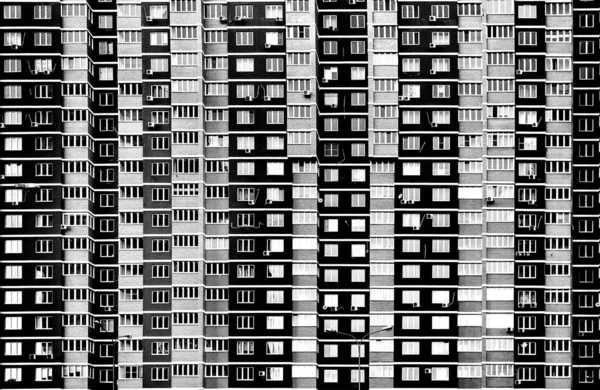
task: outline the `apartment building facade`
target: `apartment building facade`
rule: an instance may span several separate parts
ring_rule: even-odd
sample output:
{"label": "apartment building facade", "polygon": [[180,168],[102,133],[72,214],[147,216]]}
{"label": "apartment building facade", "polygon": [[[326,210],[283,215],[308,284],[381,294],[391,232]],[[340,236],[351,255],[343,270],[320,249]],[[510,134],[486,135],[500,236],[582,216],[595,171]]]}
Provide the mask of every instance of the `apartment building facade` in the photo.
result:
{"label": "apartment building facade", "polygon": [[598,28],[598,1],[486,0],[482,1],[302,0],[245,1],[151,0],[72,0],[36,2],[6,0],[2,4],[0,124],[1,306],[0,388],[121,388],[529,388],[584,389],[597,387],[599,326],[598,221]]}

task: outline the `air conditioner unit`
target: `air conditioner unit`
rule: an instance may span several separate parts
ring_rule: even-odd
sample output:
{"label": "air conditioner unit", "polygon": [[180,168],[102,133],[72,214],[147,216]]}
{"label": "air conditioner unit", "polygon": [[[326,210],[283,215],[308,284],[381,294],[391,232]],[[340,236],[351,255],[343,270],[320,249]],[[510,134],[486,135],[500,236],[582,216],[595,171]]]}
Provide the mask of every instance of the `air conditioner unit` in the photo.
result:
{"label": "air conditioner unit", "polygon": [[528,205],[534,205],[535,203],[535,201],[533,200],[529,200],[528,203]]}
{"label": "air conditioner unit", "polygon": [[416,308],[420,307],[420,304],[416,302],[415,302],[411,305]]}
{"label": "air conditioner unit", "polygon": [[508,327],[507,329],[507,333],[511,334],[514,333],[514,328],[512,327]]}
{"label": "air conditioner unit", "polygon": [[220,22],[223,23],[227,23],[228,21],[227,17],[223,16],[220,16],[219,19]]}
{"label": "air conditioner unit", "polygon": [[420,230],[420,227],[418,226],[413,226],[413,228],[412,226],[413,230],[417,231],[415,230]]}
{"label": "air conditioner unit", "polygon": [[265,204],[273,204],[273,200],[269,199],[266,199],[265,202]]}
{"label": "air conditioner unit", "polygon": [[29,359],[31,360],[35,360],[37,359],[37,355],[35,354],[29,354]]}
{"label": "air conditioner unit", "polygon": [[438,124],[434,122],[432,122],[431,125],[431,127],[435,128],[438,127]]}
{"label": "air conditioner unit", "polygon": [[246,96],[245,99],[245,101],[249,101],[249,102],[253,101],[253,97],[251,96]]}
{"label": "air conditioner unit", "polygon": [[436,48],[437,45],[434,43],[430,43],[429,46],[431,48]]}
{"label": "air conditioner unit", "polygon": [[111,312],[113,311],[112,308],[113,307],[105,307],[103,308],[105,312]]}
{"label": "air conditioner unit", "polygon": [[13,201],[12,204],[13,206],[17,206],[21,203],[17,201]]}
{"label": "air conditioner unit", "polygon": [[35,122],[31,122],[31,127],[38,127],[39,125],[39,123],[34,121]]}
{"label": "air conditioner unit", "polygon": [[269,96],[265,96],[264,99],[264,101],[271,101],[271,97]]}
{"label": "air conditioner unit", "polygon": [[486,200],[489,204],[490,203],[494,202],[494,198],[492,197],[487,197]]}
{"label": "air conditioner unit", "polygon": [[323,83],[327,83],[330,81],[326,78],[323,78],[322,81]]}
{"label": "air conditioner unit", "polygon": [[154,99],[154,97],[150,95],[149,95],[147,96],[146,97],[146,101],[152,102]]}
{"label": "air conditioner unit", "polygon": [[429,368],[425,368],[424,372],[427,374],[431,374],[432,372],[433,371]]}
{"label": "air conditioner unit", "polygon": [[349,0],[349,5],[355,5],[356,4],[356,0]]}
{"label": "air conditioner unit", "polygon": [[404,101],[405,99],[405,97],[403,96],[399,96],[398,100],[400,101]]}
{"label": "air conditioner unit", "polygon": [[535,122],[531,124],[533,126],[531,127],[537,128],[538,127],[538,123],[536,122]]}
{"label": "air conditioner unit", "polygon": [[11,46],[13,50],[16,50],[20,48],[21,46],[22,45],[14,44]]}
{"label": "air conditioner unit", "polygon": [[243,151],[247,154],[248,154],[252,153],[252,149],[248,149],[250,148],[244,150],[246,151]]}
{"label": "air conditioner unit", "polygon": [[264,377],[266,373],[264,372],[266,371],[259,371],[258,374],[258,376],[263,377]]}
{"label": "air conditioner unit", "polygon": [[268,251],[263,251],[263,256],[270,256],[270,252]]}
{"label": "air conditioner unit", "polygon": [[430,16],[429,17],[429,21],[431,22],[435,22],[437,20],[436,16],[432,16],[434,15]]}
{"label": "air conditioner unit", "polygon": [[6,125],[2,122],[0,122],[0,128],[4,128],[5,126]]}
{"label": "air conditioner unit", "polygon": [[303,95],[307,97],[309,97],[313,94],[311,93],[313,92],[307,90],[303,91]]}
{"label": "air conditioner unit", "polygon": [[336,104],[331,104],[331,108],[336,108],[339,106]]}
{"label": "air conditioner unit", "polygon": [[282,17],[277,17],[276,20],[278,22],[283,22],[284,20],[284,18]]}
{"label": "air conditioner unit", "polygon": [[600,307],[600,302],[596,302],[595,305],[596,307]]}
{"label": "air conditioner unit", "polygon": [[426,219],[431,220],[433,219],[433,214],[426,214]]}
{"label": "air conditioner unit", "polygon": [[50,70],[45,70],[44,73],[46,75],[50,75],[52,71]]}
{"label": "air conditioner unit", "polygon": [[407,200],[407,203],[409,204],[413,204],[416,202],[413,200]]}
{"label": "air conditioner unit", "polygon": [[3,180],[7,177],[5,175],[0,175],[0,180]]}
{"label": "air conditioner unit", "polygon": [[515,71],[516,75],[522,75],[523,73],[523,71],[521,70],[517,70]]}
{"label": "air conditioner unit", "polygon": [[535,180],[536,179],[536,175],[529,175],[529,179],[531,180]]}
{"label": "air conditioner unit", "polygon": [[359,310],[358,306],[351,306],[351,311],[357,311]]}
{"label": "air conditioner unit", "polygon": [[323,203],[323,198],[318,198],[318,203]]}
{"label": "air conditioner unit", "polygon": [[46,358],[46,359],[51,360],[53,359],[53,354],[47,354],[43,356],[47,357]]}
{"label": "air conditioner unit", "polygon": [[37,75],[39,71],[35,69],[33,69],[32,71],[31,69],[31,74],[33,75]]}
{"label": "air conditioner unit", "polygon": [[148,122],[148,128],[153,128],[155,127],[155,123],[153,122]]}
{"label": "air conditioner unit", "polygon": [[68,229],[68,225],[64,224],[61,224],[60,227],[61,230],[66,230]]}
{"label": "air conditioner unit", "polygon": [[537,308],[537,303],[533,302],[529,305],[533,308]]}
{"label": "air conditioner unit", "polygon": [[408,202],[406,200],[402,200],[401,199],[400,204],[405,204]]}
{"label": "air conditioner unit", "polygon": [[147,69],[146,71],[146,75],[153,75],[153,73],[154,73],[152,69]]}
{"label": "air conditioner unit", "polygon": [[146,22],[153,22],[153,18],[150,16],[146,16]]}
{"label": "air conditioner unit", "polygon": [[524,306],[524,303],[519,303],[518,306],[520,308],[524,308],[525,304]]}
{"label": "air conditioner unit", "polygon": [[333,31],[337,31],[337,28],[333,26],[329,26],[328,29],[328,30]]}
{"label": "air conditioner unit", "polygon": [[331,307],[331,311],[336,312],[341,310],[341,308],[337,306],[333,306],[335,307]]}
{"label": "air conditioner unit", "polygon": [[265,48],[271,48],[271,44],[267,43],[265,43]]}
{"label": "air conditioner unit", "polygon": [[325,305],[321,308],[323,308],[323,310],[328,310],[329,307]]}
{"label": "air conditioner unit", "polygon": [[450,303],[442,303],[441,307],[442,306],[444,308],[448,308],[450,305]]}
{"label": "air conditioner unit", "polygon": [[534,226],[529,226],[529,230],[531,231],[535,231],[536,229],[536,227]]}
{"label": "air conditioner unit", "polygon": [[248,201],[248,204],[251,205],[255,205],[256,201],[253,199],[252,199]]}
{"label": "air conditioner unit", "polygon": [[240,16],[235,16],[235,21],[241,21],[242,19],[242,17]]}
{"label": "air conditioner unit", "polygon": [[437,71],[433,69],[431,69],[430,72],[431,75],[436,75],[437,73]]}
{"label": "air conditioner unit", "polygon": [[515,384],[520,385],[521,384],[521,380],[517,380],[516,379]]}

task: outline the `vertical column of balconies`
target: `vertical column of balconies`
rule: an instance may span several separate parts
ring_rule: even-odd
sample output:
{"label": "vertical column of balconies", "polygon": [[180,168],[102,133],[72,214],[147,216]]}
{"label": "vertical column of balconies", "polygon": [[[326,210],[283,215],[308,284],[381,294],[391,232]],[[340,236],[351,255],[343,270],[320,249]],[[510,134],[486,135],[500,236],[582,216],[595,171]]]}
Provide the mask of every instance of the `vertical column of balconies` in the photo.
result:
{"label": "vertical column of balconies", "polygon": [[[316,242],[319,234],[317,185],[319,176],[317,152],[318,136],[318,123],[317,108],[318,88],[316,57],[317,28],[316,5],[315,1],[288,1],[285,8],[286,40],[286,70],[287,84],[286,97],[288,105],[292,111],[300,107],[310,113],[309,117],[292,117],[288,114],[287,123],[287,155],[292,166],[293,193],[291,222],[293,235],[307,242]],[[292,318],[292,380],[291,387],[318,388],[318,370],[317,366],[319,350],[318,335],[318,263],[317,246],[293,249],[292,280],[293,287],[291,307],[293,311]],[[300,56],[310,58],[308,63],[300,62]]]}
{"label": "vertical column of balconies", "polygon": [[280,1],[270,3],[230,1],[228,5],[227,36],[229,67],[229,106],[230,206],[229,256],[232,269],[229,278],[230,310],[229,387],[292,387],[292,315],[289,311],[292,298],[292,250],[303,249],[306,239],[297,237],[292,241],[292,199],[291,164],[287,157],[286,137],[285,52],[286,48],[285,35],[284,3]]}
{"label": "vertical column of balconies", "polygon": [[[371,163],[370,178],[371,193],[370,206],[370,245],[369,252],[370,270],[366,271],[371,291],[369,298],[370,320],[369,332],[379,330],[386,326],[394,326],[394,271],[402,268],[394,268],[394,190],[396,162],[399,150],[398,140],[399,122],[396,110],[395,115],[371,117],[368,125],[369,137],[368,154]],[[393,112],[398,103],[398,65],[396,61],[398,48],[398,3],[394,1],[377,1],[367,3],[368,12],[367,21],[369,39],[367,44],[369,56],[367,71],[369,86],[368,102],[370,113],[378,112],[388,106]],[[372,336],[367,350],[370,369],[368,373],[368,385],[372,388],[390,388],[394,387],[394,367],[394,355],[395,351],[393,333],[386,331]],[[395,58],[390,64],[383,62],[374,63],[374,58],[389,54]],[[388,192],[388,199],[382,197],[382,193],[386,188]],[[399,323],[395,329],[400,330]]]}
{"label": "vertical column of balconies", "polygon": [[[172,217],[173,246],[172,251],[172,336],[171,344],[172,374],[171,382],[173,388],[195,388],[202,387],[203,352],[205,347],[201,316],[204,311],[205,262],[204,245],[206,215],[204,198],[207,168],[208,164],[203,141],[203,115],[201,82],[202,56],[201,34],[202,16],[207,15],[200,2],[171,2],[170,21],[171,80],[164,85],[152,85],[152,96],[167,98],[170,89],[170,101],[173,113],[171,129],[172,180],[173,184]],[[163,95],[154,88],[167,88]],[[226,182],[226,176],[218,175],[222,182]],[[224,270],[225,264],[213,268]],[[224,230],[227,226],[222,223],[219,227]]]}
{"label": "vertical column of balconies", "polygon": [[[61,372],[61,348],[63,299],[62,294],[61,261],[64,256],[61,246],[63,237],[61,192],[66,179],[72,178],[87,191],[91,184],[87,169],[77,178],[63,175],[61,160],[61,112],[60,56],[61,50],[60,9],[57,3],[43,5],[20,1],[3,4],[0,24],[4,42],[0,49],[0,58],[3,62],[1,75],[0,110],[1,165],[0,174],[2,223],[0,230],[2,245],[1,266],[3,343],[2,372],[0,380],[4,388],[19,388],[39,386],[50,388],[62,387]],[[81,309],[86,315],[92,303],[87,302],[90,292],[84,282],[86,298]],[[89,208],[90,204],[84,201],[81,208],[86,221],[90,221]],[[80,160],[84,166],[89,167],[89,155],[85,152]],[[88,243],[90,231],[85,229],[80,231]],[[87,100],[79,108],[87,115]],[[82,130],[88,142],[88,128],[86,123]],[[80,327],[81,334],[88,337],[87,328]],[[89,260],[87,250],[83,256],[87,265]],[[85,84],[88,80],[84,75],[81,81]]]}
{"label": "vertical column of balconies", "polygon": [[559,16],[552,10],[552,5],[545,7],[541,3],[515,2],[516,73],[515,82],[517,117],[516,129],[515,188],[516,209],[515,224],[515,291],[515,385],[529,387],[569,386],[570,355],[553,353],[548,346],[548,338],[568,338],[568,329],[548,329],[548,318],[570,314],[570,286],[569,273],[571,232],[568,225],[557,226],[558,215],[568,215],[571,207],[568,202],[556,201],[549,195],[556,191],[567,191],[571,183],[571,100],[558,94],[554,82],[561,80],[552,68],[557,56],[571,56],[571,25],[569,17]]}
{"label": "vertical column of balconies", "polygon": [[230,225],[229,200],[229,174],[231,163],[228,159],[229,154],[228,115],[228,90],[227,25],[231,17],[225,1],[216,1],[205,4],[202,11],[203,21],[202,31],[203,41],[202,79],[203,97],[202,102],[204,125],[201,137],[204,153],[205,185],[200,195],[204,197],[204,204],[206,209],[204,255],[206,262],[205,269],[201,270],[204,274],[205,288],[201,298],[204,302],[205,315],[201,322],[201,334],[204,338],[204,346],[199,346],[203,353],[205,365],[201,365],[199,374],[203,380],[203,386],[207,388],[228,388],[229,334],[229,325],[231,320],[229,314],[228,290],[230,269],[233,273],[237,272],[236,265],[231,264],[228,248]]}
{"label": "vertical column of balconies", "polygon": [[[482,265],[485,258],[482,239],[487,230],[487,224],[484,223],[483,210],[486,206],[486,201],[482,199],[484,191],[485,171],[483,164],[484,149],[483,132],[485,127],[483,121],[483,106],[487,100],[482,81],[486,72],[482,56],[488,47],[483,31],[482,6],[480,2],[459,3],[457,5],[457,12],[459,31],[458,87],[459,111],[458,136],[459,159],[458,168],[460,188],[459,193],[459,211],[458,216],[459,248],[458,280],[459,288],[453,298],[452,304],[456,303],[455,310],[460,310],[466,321],[459,321],[459,337],[457,343],[458,361],[459,365],[457,370],[458,387],[485,387],[483,377],[485,357],[483,344],[487,334],[485,323],[486,303],[483,299],[484,282]],[[495,328],[494,320],[490,325]]]}
{"label": "vertical column of balconies", "polygon": [[478,298],[483,301],[482,305],[484,333],[481,348],[483,352],[482,373],[484,387],[502,387],[514,385],[514,356],[513,352],[514,340],[514,227],[514,138],[515,119],[514,80],[514,3],[509,2],[482,2],[482,28],[480,32],[485,56],[481,59],[483,132],[479,144],[482,148],[482,160],[481,165],[483,198],[481,202],[483,212],[481,222],[483,239],[481,243],[482,257],[481,265],[476,265],[476,272],[482,274],[482,290]]}
{"label": "vertical column of balconies", "polygon": [[[118,123],[114,128],[118,129],[119,143],[119,193],[114,196],[119,198],[118,204],[119,220],[119,273],[118,277],[119,297],[118,311],[119,315],[119,330],[121,335],[132,335],[132,340],[124,340],[119,343],[119,364],[118,383],[121,388],[142,387],[143,364],[144,310],[144,220],[151,218],[144,215],[143,189],[144,177],[144,130],[149,123],[143,123],[142,107],[146,98],[143,93],[142,74],[152,70],[149,63],[144,64],[142,57],[142,19],[148,10],[141,11],[143,6],[139,3],[119,3],[116,23],[117,29],[117,44],[114,50],[118,57]],[[149,328],[152,319],[146,318]]]}
{"label": "vertical column of balconies", "polygon": [[[458,65],[457,2],[438,2],[424,5],[417,2],[401,1],[398,9],[399,35],[399,88],[401,148],[396,166],[394,199],[397,210],[395,218],[395,303],[397,331],[404,338],[394,343],[395,359],[402,362],[396,369],[395,386],[413,386],[416,380],[419,386],[457,387],[456,350],[460,326],[470,326],[466,331],[478,335],[478,315],[458,316],[457,291],[458,235],[457,215],[459,200],[457,129],[460,125],[458,121]],[[374,65],[380,62],[375,56]]]}
{"label": "vertical column of balconies", "polygon": [[[316,1],[318,85],[317,108],[318,121],[319,197],[319,302],[320,325],[319,336],[321,343],[319,386],[331,388],[343,388],[361,383],[362,388],[367,388],[368,364],[367,343],[356,344],[350,336],[360,338],[370,330],[368,280],[369,224],[369,163],[367,155],[368,139],[368,90],[367,3],[362,1]],[[395,105],[387,108],[398,110]]]}
{"label": "vertical column of balconies", "polygon": [[[89,383],[90,387],[110,387],[114,380],[112,368],[113,356],[113,339],[118,337],[118,326],[117,305],[118,241],[117,237],[118,211],[117,197],[118,181],[117,97],[118,93],[117,79],[116,32],[116,3],[104,4],[98,1],[89,1],[87,27],[78,34],[89,34],[86,47],[83,42],[72,45],[69,40],[71,32],[68,18],[64,18],[62,34],[63,54],[74,55],[86,55],[90,64],[87,75],[89,117],[85,127],[69,129],[66,123],[63,134],[63,155],[66,164],[71,164],[71,160],[81,158],[76,154],[84,152],[92,162],[94,175],[93,186],[96,198],[114,197],[116,203],[108,205],[96,202],[93,210],[94,220],[89,233],[84,233],[88,230],[77,232],[82,226],[69,226],[78,224],[77,215],[65,215],[62,220],[67,232],[63,248],[68,247],[72,236],[82,234],[90,234],[95,245],[93,275],[92,279],[84,282],[79,288],[88,288],[94,295],[90,309],[99,323],[92,324],[92,338],[99,339],[95,343],[95,357],[91,362],[97,365]],[[93,147],[88,150],[70,147],[72,139],[84,134],[76,134],[84,130],[87,136],[91,136]],[[75,311],[80,311],[79,302],[73,302],[76,289],[63,291],[64,311],[69,313],[72,306]],[[68,66],[65,62],[77,61],[77,57],[72,59],[63,57],[63,70]],[[70,7],[63,7],[67,13]]]}
{"label": "vertical column of balconies", "polygon": [[[169,387],[173,385],[172,347],[173,327],[171,323],[174,303],[173,278],[174,269],[172,260],[177,242],[173,235],[172,212],[175,195],[198,196],[199,183],[181,184],[185,175],[178,175],[178,168],[198,169],[192,162],[182,161],[178,167],[169,144],[174,127],[175,117],[188,113],[197,117],[197,107],[174,107],[168,92],[172,73],[170,69],[183,60],[186,65],[188,60],[193,64],[198,62],[197,54],[186,51],[180,57],[172,51],[170,24],[171,20],[169,3],[141,2],[141,51],[142,71],[141,75],[142,121],[142,182],[140,187],[143,212],[143,322],[142,359],[144,363],[142,381],[144,387]],[[182,237],[181,243],[187,241],[193,246],[194,237]],[[174,179],[179,179],[178,188],[176,193]]]}
{"label": "vertical column of balconies", "polygon": [[[571,375],[573,389],[586,389],[596,387],[599,380],[597,359],[599,354],[597,341],[600,330],[592,326],[598,317],[600,306],[598,268],[598,215],[600,214],[598,200],[598,143],[599,139],[598,120],[599,78],[598,71],[598,27],[600,6],[598,2],[574,1],[571,21],[574,35],[572,45],[573,62],[572,77],[561,81],[572,81],[573,133],[572,160],[573,164],[572,225],[572,301],[572,342],[573,371]],[[568,7],[572,3],[565,3],[563,7]]]}

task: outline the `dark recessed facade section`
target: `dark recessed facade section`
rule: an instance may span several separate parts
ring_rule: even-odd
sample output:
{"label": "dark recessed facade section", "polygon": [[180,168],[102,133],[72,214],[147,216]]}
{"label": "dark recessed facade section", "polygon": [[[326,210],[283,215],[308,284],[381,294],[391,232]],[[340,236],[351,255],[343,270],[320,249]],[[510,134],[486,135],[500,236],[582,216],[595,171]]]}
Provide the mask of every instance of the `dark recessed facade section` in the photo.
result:
{"label": "dark recessed facade section", "polygon": [[229,127],[230,131],[285,131],[286,127],[286,108],[282,106],[272,107],[266,107],[248,107],[232,109],[230,111]]}
{"label": "dark recessed facade section", "polygon": [[[416,211],[413,213],[408,213],[401,211],[396,211],[395,216],[396,223],[395,226],[395,234],[455,234],[458,229],[458,215],[456,211],[451,211],[430,209],[426,211]],[[402,221],[402,223],[397,222]]]}
{"label": "dark recessed facade section", "polygon": [[230,182],[265,182],[274,183],[289,182],[289,178],[291,178],[291,164],[286,164],[286,160],[271,160],[264,159],[260,160],[236,160],[236,163],[230,165]]}
{"label": "dark recessed facade section", "polygon": [[518,106],[530,106],[528,105],[544,106],[546,103],[546,83],[539,81],[529,81],[519,80],[516,85],[515,104]]}
{"label": "dark recessed facade section", "polygon": [[[169,237],[165,236],[166,237],[144,237],[143,242],[144,259],[151,260],[167,260],[171,259],[171,249],[172,241]],[[171,206],[165,206],[165,208],[169,208]]]}
{"label": "dark recessed facade section", "polygon": [[[455,286],[458,282],[458,269],[456,263],[446,264],[442,266],[448,268],[448,273],[438,273],[437,269],[434,274],[434,267],[440,267],[440,264],[432,264],[421,262],[417,260],[399,260],[395,266],[394,284],[397,286],[402,286],[419,288],[426,285],[431,285],[449,287]],[[413,271],[414,266],[418,266],[420,271],[420,277],[415,278]],[[456,306],[452,306],[458,301],[454,298],[454,302],[448,306],[448,310],[456,310]],[[452,292],[450,295],[450,302],[452,302]]]}
{"label": "dark recessed facade section", "polygon": [[366,113],[368,112],[368,90],[356,90],[352,91],[342,90],[321,90],[319,97],[319,111],[324,114],[333,113],[345,114]]}
{"label": "dark recessed facade section", "polygon": [[285,53],[286,33],[285,29],[272,29],[268,30],[262,29],[250,29],[244,30],[242,26],[238,26],[241,28],[231,29],[228,35],[228,51],[231,53],[254,53],[258,52],[275,53]]}
{"label": "dark recessed facade section", "polygon": [[[356,88],[368,88],[368,67],[366,63],[356,63],[340,62],[325,65],[323,64],[319,66],[318,83],[320,91],[324,92],[326,88],[338,88],[342,87],[347,88],[351,87]],[[346,76],[350,74],[350,78]]]}
{"label": "dark recessed facade section", "polygon": [[[543,158],[546,156],[547,148],[543,147],[547,142],[547,136],[541,131],[539,126],[534,128],[532,124],[527,125],[522,125],[523,131],[518,131],[516,134],[515,149],[515,157],[520,158]],[[540,113],[536,112],[530,115],[535,119]],[[544,171],[538,171],[538,173],[541,177]],[[539,125],[543,125],[541,121]]]}
{"label": "dark recessed facade section", "polygon": [[367,47],[367,41],[366,39],[339,37],[325,37],[320,39],[318,48],[319,52],[318,57],[318,62],[368,62]]}
{"label": "dark recessed facade section", "polygon": [[542,160],[528,160],[520,159],[516,161],[515,167],[517,171],[515,175],[515,182],[519,184],[525,185],[538,184],[545,182],[546,177],[545,168],[546,162]]}
{"label": "dark recessed facade section", "polygon": [[258,181],[255,179],[248,180],[248,184],[241,185],[229,185],[229,205],[231,209],[239,208],[248,209],[249,212],[256,208],[279,209],[292,207],[292,189],[290,185],[285,185],[277,183],[268,186],[255,184],[250,183]]}
{"label": "dark recessed facade section", "polygon": [[244,210],[230,211],[230,234],[241,235],[241,239],[250,235],[259,233],[263,234],[267,233],[272,234],[291,234],[293,230],[292,217],[291,211],[287,210],[285,211],[274,205],[277,202],[268,202],[268,206],[272,206],[272,210],[265,211],[263,207],[258,206],[259,210],[254,210],[250,207]]}
{"label": "dark recessed facade section", "polygon": [[231,259],[241,260],[248,259],[269,260],[274,259],[287,259],[292,257],[292,239],[288,236],[268,236],[270,237],[257,236],[253,238],[250,236],[229,236],[230,254]]}
{"label": "dark recessed facade section", "polygon": [[[320,247],[319,254],[319,263],[330,265],[342,263],[347,264],[345,263],[359,264],[363,263],[368,264],[368,253],[369,243],[366,238],[362,241],[357,240],[349,242],[350,241],[336,241],[332,238],[331,240],[326,242],[322,241],[319,243]],[[343,237],[344,239],[348,237]]]}
{"label": "dark recessed facade section", "polygon": [[170,33],[169,29],[165,25],[165,28],[147,29],[142,29],[142,46],[144,54],[166,54],[170,52]]}
{"label": "dark recessed facade section", "polygon": [[[288,339],[278,339],[270,337],[268,340],[264,339],[252,339],[230,340],[229,343],[229,361],[233,363],[248,363],[252,364],[257,361],[281,362],[290,361],[292,358],[292,341]],[[270,349],[267,344],[272,342],[283,343],[283,354],[274,354]],[[264,329],[266,328],[262,325],[257,328]],[[256,380],[257,372],[255,372],[255,382]],[[235,370],[234,366],[231,367]]]}
{"label": "dark recessed facade section", "polygon": [[266,286],[291,285],[293,280],[292,275],[292,266],[291,262],[271,262],[266,260],[259,262],[249,261],[246,263],[237,263],[231,266],[231,270],[229,278],[230,285],[257,285]]}
{"label": "dark recessed facade section", "polygon": [[396,182],[403,182],[428,183],[454,183],[458,183],[458,164],[456,160],[415,160],[411,161],[407,160],[403,160],[397,167],[396,172]]}
{"label": "dark recessed facade section", "polygon": [[331,35],[339,36],[348,35],[356,36],[359,35],[367,35],[367,29],[366,24],[367,14],[363,11],[356,12],[333,13],[321,12],[318,16],[317,25],[318,35],[322,38]]}
{"label": "dark recessed facade section", "polygon": [[[228,386],[235,388],[239,387],[244,388],[258,388],[262,389],[269,388],[283,388],[292,386],[292,379],[291,372],[292,368],[288,358],[286,363],[273,361],[273,363],[268,365],[260,364],[254,364],[254,362],[250,362],[246,365],[239,364],[228,366],[229,370],[229,377]],[[282,376],[278,373],[282,370]]]}
{"label": "dark recessed facade section", "polygon": [[[521,51],[515,52],[515,77],[517,81],[524,79],[546,79],[545,64],[545,56],[533,50],[525,49],[521,47]],[[543,30],[540,35],[544,40]],[[541,50],[545,50],[545,46],[543,46]],[[527,51],[527,55],[523,53]]]}
{"label": "dark recessed facade section", "polygon": [[457,8],[456,3],[448,2],[437,2],[431,5],[426,5],[416,2],[405,2],[397,6],[398,12],[398,21],[400,26],[413,26],[417,27],[424,26],[435,27],[456,26],[458,22]]}
{"label": "dark recessed facade section", "polygon": [[456,237],[434,237],[415,234],[411,236],[401,236],[395,238],[395,258],[400,259],[427,259],[444,260],[449,258],[454,259],[458,258],[458,247]]}
{"label": "dark recessed facade section", "polygon": [[[239,55],[236,53],[230,53],[229,58],[228,79],[249,79],[253,78],[262,79],[266,79],[285,78],[286,60],[284,53],[269,53],[265,55],[256,55],[256,53],[245,55]],[[304,61],[309,61],[308,57],[301,60]],[[309,56],[309,52],[305,54]]]}

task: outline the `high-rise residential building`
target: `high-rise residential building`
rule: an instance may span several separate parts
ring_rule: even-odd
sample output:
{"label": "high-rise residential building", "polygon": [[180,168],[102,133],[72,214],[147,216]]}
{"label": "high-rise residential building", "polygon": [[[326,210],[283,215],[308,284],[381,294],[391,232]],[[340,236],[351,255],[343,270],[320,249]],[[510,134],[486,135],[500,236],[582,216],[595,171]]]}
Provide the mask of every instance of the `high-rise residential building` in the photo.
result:
{"label": "high-rise residential building", "polygon": [[600,0],[428,0],[145,0],[2,0],[0,20],[0,308],[0,389],[227,389],[231,388],[322,389],[462,388],[596,389],[600,380],[599,170],[600,64]]}

